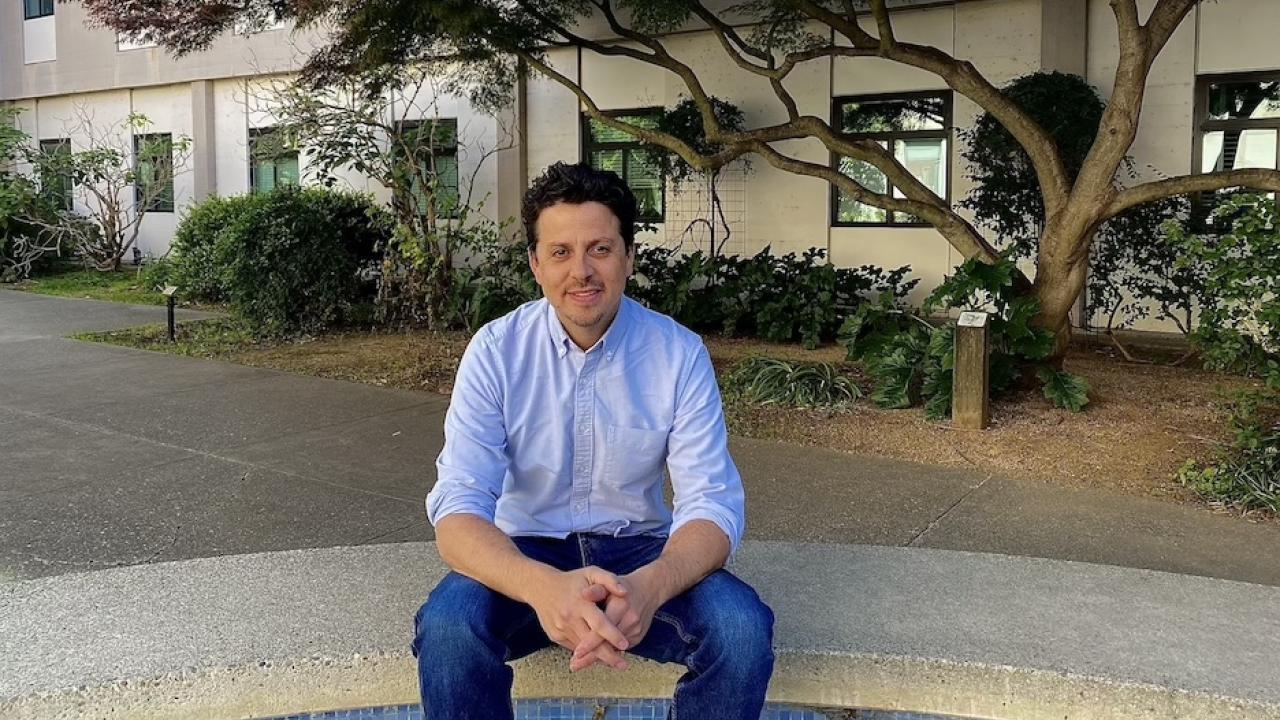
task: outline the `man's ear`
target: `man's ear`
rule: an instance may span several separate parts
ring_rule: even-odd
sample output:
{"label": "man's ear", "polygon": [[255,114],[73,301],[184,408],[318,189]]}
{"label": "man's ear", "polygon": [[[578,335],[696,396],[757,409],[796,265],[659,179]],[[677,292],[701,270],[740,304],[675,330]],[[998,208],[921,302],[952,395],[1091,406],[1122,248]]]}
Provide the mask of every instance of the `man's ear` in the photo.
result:
{"label": "man's ear", "polygon": [[536,255],[536,246],[530,248],[527,250],[528,260],[531,271],[537,272],[538,262]]}

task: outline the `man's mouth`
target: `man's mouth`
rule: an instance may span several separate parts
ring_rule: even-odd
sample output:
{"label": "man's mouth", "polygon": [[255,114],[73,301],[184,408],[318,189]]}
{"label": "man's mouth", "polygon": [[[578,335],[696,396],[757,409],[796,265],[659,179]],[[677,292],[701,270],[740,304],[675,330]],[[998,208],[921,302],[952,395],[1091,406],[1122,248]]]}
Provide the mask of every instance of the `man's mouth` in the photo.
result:
{"label": "man's mouth", "polygon": [[583,289],[571,291],[567,293],[570,299],[576,303],[583,304],[593,304],[603,293],[602,288],[585,288]]}

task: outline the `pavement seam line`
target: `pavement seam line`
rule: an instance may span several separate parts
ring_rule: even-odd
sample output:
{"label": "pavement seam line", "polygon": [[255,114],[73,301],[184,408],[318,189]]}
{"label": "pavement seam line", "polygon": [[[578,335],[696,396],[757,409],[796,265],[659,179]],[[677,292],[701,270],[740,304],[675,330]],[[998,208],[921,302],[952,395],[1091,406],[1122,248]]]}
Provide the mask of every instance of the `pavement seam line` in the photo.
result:
{"label": "pavement seam line", "polygon": [[918,541],[931,531],[937,527],[945,517],[951,513],[954,509],[987,483],[993,476],[989,474],[981,480],[982,481],[970,488],[933,520],[928,523],[925,528],[912,537],[903,547],[914,547]]}
{"label": "pavement seam line", "polygon": [[[241,459],[220,455],[216,453],[164,442],[79,421],[14,408],[17,413],[49,421],[67,426],[85,428],[111,435],[145,442],[162,447],[179,450],[195,455],[262,471],[275,473],[296,479],[323,484],[404,503],[416,505],[418,501],[342,484],[285,470],[265,466]],[[168,465],[191,460],[191,457],[182,457],[150,465],[139,470],[154,470]],[[373,418],[396,411],[390,411],[360,418],[352,418],[351,422]]]}

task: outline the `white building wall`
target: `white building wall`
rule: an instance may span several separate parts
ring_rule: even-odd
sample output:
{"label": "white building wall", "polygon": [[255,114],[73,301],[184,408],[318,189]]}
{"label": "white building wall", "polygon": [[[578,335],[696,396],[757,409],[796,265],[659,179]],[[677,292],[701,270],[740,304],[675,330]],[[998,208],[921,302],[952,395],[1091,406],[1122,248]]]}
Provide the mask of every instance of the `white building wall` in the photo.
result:
{"label": "white building wall", "polygon": [[32,64],[56,60],[57,55],[56,46],[56,22],[57,14],[23,21],[23,56],[25,64]]}
{"label": "white building wall", "polygon": [[223,197],[244,194],[249,191],[249,173],[246,92],[246,79],[217,80],[214,85],[214,128],[215,146],[213,159],[216,165],[216,194]]}
{"label": "white building wall", "polygon": [[[191,100],[189,84],[151,88],[141,88],[132,91],[132,111],[146,116],[151,123],[139,132],[144,134],[170,133],[175,143],[184,138],[189,140],[192,136]],[[192,202],[194,195],[194,180],[191,153],[200,151],[193,147],[188,153],[188,158],[184,163],[180,154],[175,152],[174,178],[174,212],[148,211],[142,219],[138,245],[143,254],[158,256],[167,252],[183,209]]]}
{"label": "white building wall", "polygon": [[1277,32],[1280,28],[1280,3],[1273,0],[1218,0],[1213,3],[1201,3],[1199,7],[1199,36],[1197,71],[1202,74],[1280,69],[1280,47],[1277,43]]}

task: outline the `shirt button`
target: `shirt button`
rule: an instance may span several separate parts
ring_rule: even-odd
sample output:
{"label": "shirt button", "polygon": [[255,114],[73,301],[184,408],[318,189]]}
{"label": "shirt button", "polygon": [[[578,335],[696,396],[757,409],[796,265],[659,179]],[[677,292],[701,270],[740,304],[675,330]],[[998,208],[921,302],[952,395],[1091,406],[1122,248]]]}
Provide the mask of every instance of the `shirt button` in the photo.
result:
{"label": "shirt button", "polygon": [[585,503],[579,502],[575,505],[576,510],[581,511],[585,509]]}

